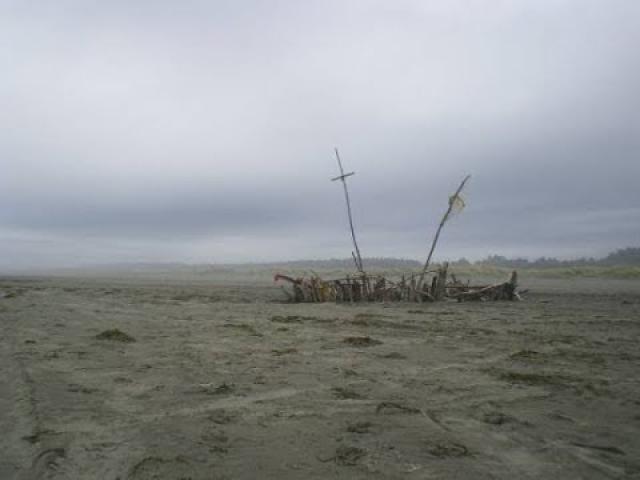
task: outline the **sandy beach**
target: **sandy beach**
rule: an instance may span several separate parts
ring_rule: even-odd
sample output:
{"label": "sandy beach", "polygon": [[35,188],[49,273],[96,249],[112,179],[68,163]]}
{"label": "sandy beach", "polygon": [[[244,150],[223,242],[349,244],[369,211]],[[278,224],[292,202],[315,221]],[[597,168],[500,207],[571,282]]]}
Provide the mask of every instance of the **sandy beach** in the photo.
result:
{"label": "sandy beach", "polygon": [[282,292],[268,283],[208,284],[204,281],[82,278],[14,278],[0,280],[0,430],[0,479],[311,479],[315,478],[458,479],[640,478],[640,283],[631,281],[537,281],[523,302],[333,305],[281,304]]}

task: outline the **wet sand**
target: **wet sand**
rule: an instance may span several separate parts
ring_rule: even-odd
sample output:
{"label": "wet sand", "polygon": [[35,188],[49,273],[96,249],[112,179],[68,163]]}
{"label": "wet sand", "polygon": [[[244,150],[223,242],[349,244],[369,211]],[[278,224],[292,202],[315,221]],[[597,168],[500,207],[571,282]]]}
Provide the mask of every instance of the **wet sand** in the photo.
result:
{"label": "wet sand", "polygon": [[[524,302],[336,305],[291,305],[279,303],[281,292],[269,284],[209,285],[202,281],[77,278],[9,278],[0,280],[0,452],[0,479],[324,479],[329,478],[456,479],[640,478],[640,283],[599,280],[560,282],[530,281],[533,289]],[[136,341],[102,339],[100,333],[116,328]]]}

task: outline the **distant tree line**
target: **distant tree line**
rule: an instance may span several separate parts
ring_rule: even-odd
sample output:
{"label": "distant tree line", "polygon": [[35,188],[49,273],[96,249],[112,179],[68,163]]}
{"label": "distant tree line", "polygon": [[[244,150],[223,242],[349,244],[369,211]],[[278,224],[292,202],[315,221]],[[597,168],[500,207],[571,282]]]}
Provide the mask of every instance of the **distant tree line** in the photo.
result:
{"label": "distant tree line", "polygon": [[[353,259],[349,258],[343,259],[309,260],[300,260],[281,262],[277,262],[278,265],[294,268],[298,267],[302,268],[335,269],[351,269],[354,265]],[[383,257],[372,257],[363,259],[366,268],[375,268],[386,269],[398,268],[415,269],[420,268],[421,263],[415,260]]]}
{"label": "distant tree line", "polygon": [[[493,255],[489,256],[485,259],[475,262],[475,264],[484,265],[513,268],[532,267],[537,267],[541,268],[550,267],[594,266],[640,266],[640,248],[636,247],[626,247],[628,248],[619,249],[607,255],[606,257],[598,259],[592,257],[567,260],[561,260],[551,257],[541,257],[535,260],[531,260],[524,258],[509,258],[498,255]],[[454,264],[461,265],[468,265],[471,263],[465,259],[460,259]]]}
{"label": "distant tree line", "polygon": [[[543,257],[533,260],[525,258],[509,258],[498,255],[491,255],[484,259],[473,262],[463,258],[449,263],[454,266],[484,265],[517,269],[522,268],[568,267],[585,266],[640,266],[640,247],[629,247],[614,251],[603,258],[581,258],[569,260],[562,260],[552,257]],[[352,258],[332,258],[334,259],[300,260],[247,264],[243,267],[256,266],[283,269],[319,269],[349,270],[354,268],[354,262]],[[388,257],[368,257],[363,259],[365,268],[385,270],[400,269],[408,271],[419,271],[424,263],[418,260]],[[218,270],[225,265],[212,265],[210,267]],[[234,265],[227,265],[228,268]]]}

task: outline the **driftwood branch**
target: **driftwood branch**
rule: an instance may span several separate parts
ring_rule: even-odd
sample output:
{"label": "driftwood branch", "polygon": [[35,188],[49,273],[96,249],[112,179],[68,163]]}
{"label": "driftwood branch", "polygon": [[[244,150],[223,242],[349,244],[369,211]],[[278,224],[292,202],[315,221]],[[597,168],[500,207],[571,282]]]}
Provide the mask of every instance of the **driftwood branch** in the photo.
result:
{"label": "driftwood branch", "polygon": [[450,295],[452,298],[456,298],[460,301],[475,301],[498,300],[521,300],[520,296],[516,290],[518,281],[517,272],[513,271],[509,281],[503,283],[491,285],[481,288],[473,290],[464,291],[456,294]]}
{"label": "driftwood branch", "polygon": [[362,259],[356,238],[350,201],[347,185],[346,178],[355,174],[355,172],[351,172],[346,174],[344,172],[339,153],[337,148],[335,148],[335,152],[340,172],[340,176],[333,178],[332,181],[340,180],[343,185],[344,192],[347,209],[349,223],[352,239],[354,245],[355,253],[353,251],[352,253],[356,267],[359,272],[363,272],[364,270]]}
{"label": "driftwood branch", "polygon": [[440,223],[433,240],[424,266],[418,282],[418,288],[420,289],[422,285],[433,255],[436,246],[442,229],[452,212],[455,201],[470,178],[468,174],[462,181],[458,188],[451,198],[450,196],[448,208],[443,217]]}

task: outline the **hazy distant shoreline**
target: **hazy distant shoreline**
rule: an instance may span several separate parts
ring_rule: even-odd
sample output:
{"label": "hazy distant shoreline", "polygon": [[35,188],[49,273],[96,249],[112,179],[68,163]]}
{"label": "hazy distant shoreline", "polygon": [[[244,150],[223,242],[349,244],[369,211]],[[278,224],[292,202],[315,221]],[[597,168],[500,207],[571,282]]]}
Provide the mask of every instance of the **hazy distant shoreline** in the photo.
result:
{"label": "hazy distant shoreline", "polygon": [[[296,276],[307,276],[316,274],[324,278],[337,278],[354,272],[353,264],[345,260],[301,260],[281,262],[234,264],[139,263],[100,265],[66,268],[51,268],[15,270],[0,270],[0,277],[63,277],[130,278],[179,281],[178,280],[220,283],[260,283],[271,282],[274,274],[278,272]],[[635,279],[640,278],[640,265],[610,264],[605,263],[575,264],[566,262],[542,265],[534,263],[522,264],[505,262],[501,264],[482,262],[458,262],[450,262],[450,271],[462,278],[504,278],[513,270],[517,270],[528,277],[551,278],[599,277],[606,278]],[[391,276],[398,276],[420,271],[422,266],[418,261],[395,259],[365,259],[365,268],[370,273]]]}

